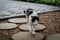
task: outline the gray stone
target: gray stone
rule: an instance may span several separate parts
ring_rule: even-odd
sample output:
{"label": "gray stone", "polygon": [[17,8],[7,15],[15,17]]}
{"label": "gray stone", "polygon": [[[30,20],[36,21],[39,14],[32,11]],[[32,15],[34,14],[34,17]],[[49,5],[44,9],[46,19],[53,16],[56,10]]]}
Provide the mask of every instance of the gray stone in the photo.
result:
{"label": "gray stone", "polygon": [[60,40],[60,34],[52,34],[54,35],[50,35],[47,39],[48,40]]}
{"label": "gray stone", "polygon": [[12,29],[17,27],[17,25],[12,23],[0,23],[0,29]]}
{"label": "gray stone", "polygon": [[[35,26],[35,30],[37,31],[42,30],[46,28],[44,25],[40,24],[38,24],[36,28]],[[28,27],[30,27],[26,24],[22,24],[19,28],[23,30],[28,30]]]}
{"label": "gray stone", "polygon": [[26,23],[27,22],[26,18],[11,18],[13,19],[9,19],[8,21],[14,23]]}
{"label": "gray stone", "polygon": [[43,34],[38,33],[34,35],[33,35],[29,32],[20,32],[15,34],[11,37],[15,40],[41,40],[45,37],[44,36]]}

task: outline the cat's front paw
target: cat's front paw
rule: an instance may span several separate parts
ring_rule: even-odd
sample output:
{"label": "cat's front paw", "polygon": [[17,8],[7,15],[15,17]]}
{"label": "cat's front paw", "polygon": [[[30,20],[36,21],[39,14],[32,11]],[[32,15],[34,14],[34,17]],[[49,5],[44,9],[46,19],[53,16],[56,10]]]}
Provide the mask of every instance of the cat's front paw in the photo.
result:
{"label": "cat's front paw", "polygon": [[30,33],[31,31],[32,33],[32,29],[30,25],[28,29]]}
{"label": "cat's front paw", "polygon": [[33,31],[32,34],[36,34],[37,33]]}
{"label": "cat's front paw", "polygon": [[27,29],[30,31],[28,32],[32,32],[32,29],[31,28]]}

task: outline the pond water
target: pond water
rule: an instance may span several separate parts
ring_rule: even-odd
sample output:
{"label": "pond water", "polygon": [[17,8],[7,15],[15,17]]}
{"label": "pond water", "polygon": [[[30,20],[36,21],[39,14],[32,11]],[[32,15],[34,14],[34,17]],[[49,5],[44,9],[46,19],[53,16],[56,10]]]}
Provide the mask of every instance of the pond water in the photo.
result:
{"label": "pond water", "polygon": [[[28,8],[31,8],[34,9],[34,10],[39,12],[42,13],[42,12],[47,12],[48,11],[60,10],[60,7],[57,7],[58,6],[44,5],[44,4],[35,4],[35,3],[21,2],[21,1],[12,1],[12,0],[0,0],[0,18],[4,18],[4,17],[7,18],[7,17],[11,17],[11,14],[12,16],[16,16],[16,15],[18,16],[18,15],[25,14],[22,12]],[[17,15],[18,14],[18,15]]]}

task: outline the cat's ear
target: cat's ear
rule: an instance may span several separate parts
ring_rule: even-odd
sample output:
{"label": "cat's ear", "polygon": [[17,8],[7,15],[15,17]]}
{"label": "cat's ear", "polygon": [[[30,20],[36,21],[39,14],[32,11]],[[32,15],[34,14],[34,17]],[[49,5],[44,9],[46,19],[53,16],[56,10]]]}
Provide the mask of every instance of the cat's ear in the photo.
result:
{"label": "cat's ear", "polygon": [[25,9],[23,12],[25,13]]}

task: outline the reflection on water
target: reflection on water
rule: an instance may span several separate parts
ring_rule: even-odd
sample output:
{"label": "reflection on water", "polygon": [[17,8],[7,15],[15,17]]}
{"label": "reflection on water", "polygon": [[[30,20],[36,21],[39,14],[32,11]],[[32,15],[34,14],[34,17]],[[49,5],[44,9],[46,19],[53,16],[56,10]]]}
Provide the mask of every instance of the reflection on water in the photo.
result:
{"label": "reflection on water", "polygon": [[0,0],[0,18],[3,16],[8,16],[13,14],[14,15],[19,14],[16,16],[23,14],[23,10],[28,9],[26,8],[31,8],[35,10],[35,11],[44,12],[56,10],[60,10],[60,8],[55,6],[46,5],[40,4],[36,4],[32,3],[34,4],[30,3],[22,2],[18,1],[20,2],[8,0]]}
{"label": "reflection on water", "polygon": [[[9,2],[12,0],[0,0],[0,17],[3,16],[5,16],[11,13],[20,13],[20,11],[18,11],[18,6],[16,9],[16,5],[12,2]],[[9,13],[8,14],[8,12],[9,12]]]}

